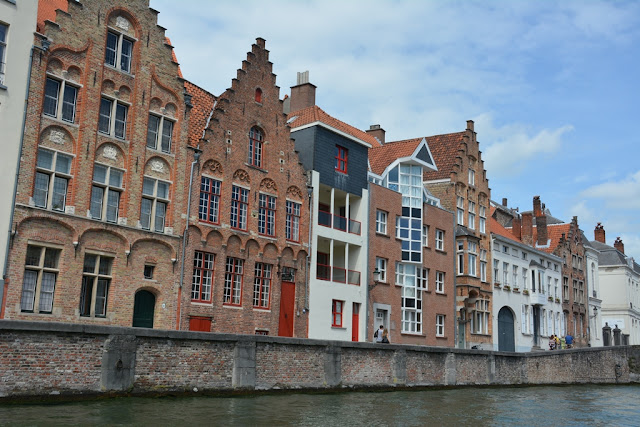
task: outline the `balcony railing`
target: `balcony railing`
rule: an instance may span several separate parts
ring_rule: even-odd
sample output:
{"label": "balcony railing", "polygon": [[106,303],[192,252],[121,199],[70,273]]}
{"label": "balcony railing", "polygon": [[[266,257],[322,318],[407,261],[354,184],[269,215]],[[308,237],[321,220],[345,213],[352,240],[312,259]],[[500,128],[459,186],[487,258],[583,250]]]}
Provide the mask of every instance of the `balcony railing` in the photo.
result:
{"label": "balcony railing", "polygon": [[360,285],[361,275],[360,271],[348,270],[344,268],[321,264],[317,264],[317,272],[316,276],[318,280],[322,280],[331,281],[339,283],[346,283],[356,285]]}
{"label": "balcony railing", "polygon": [[319,210],[318,213],[318,224],[327,227],[342,231],[348,232],[354,234],[361,235],[361,222],[337,215],[334,215],[329,212]]}

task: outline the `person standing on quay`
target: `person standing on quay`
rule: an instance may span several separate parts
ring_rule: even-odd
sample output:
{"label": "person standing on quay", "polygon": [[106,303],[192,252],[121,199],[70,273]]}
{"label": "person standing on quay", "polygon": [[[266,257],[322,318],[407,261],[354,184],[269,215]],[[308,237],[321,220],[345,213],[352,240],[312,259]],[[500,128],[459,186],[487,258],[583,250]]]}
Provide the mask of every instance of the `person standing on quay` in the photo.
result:
{"label": "person standing on quay", "polygon": [[382,325],[380,325],[379,329],[375,331],[374,336],[374,341],[377,343],[381,343],[383,339],[384,326]]}
{"label": "person standing on quay", "polygon": [[385,328],[383,329],[382,338],[382,343],[390,343],[389,338],[388,330]]}
{"label": "person standing on quay", "polygon": [[565,340],[567,348],[572,348],[573,346],[573,338],[571,334],[569,333],[567,333],[566,337],[565,335]]}

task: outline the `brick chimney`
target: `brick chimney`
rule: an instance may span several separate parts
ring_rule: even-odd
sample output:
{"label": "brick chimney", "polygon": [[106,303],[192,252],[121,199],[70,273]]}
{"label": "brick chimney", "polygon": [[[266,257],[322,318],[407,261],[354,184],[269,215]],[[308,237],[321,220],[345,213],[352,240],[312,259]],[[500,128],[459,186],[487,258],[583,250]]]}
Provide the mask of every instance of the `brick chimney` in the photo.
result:
{"label": "brick chimney", "polygon": [[467,120],[467,130],[471,130],[469,131],[474,132],[474,121],[472,120]]}
{"label": "brick chimney", "polygon": [[548,243],[548,241],[547,218],[545,214],[536,217],[537,239],[537,246],[546,246]]}
{"label": "brick chimney", "polygon": [[614,243],[614,248],[624,254],[624,245],[620,237],[617,237]]}
{"label": "brick chimney", "polygon": [[365,132],[371,135],[378,140],[381,144],[385,144],[385,130],[381,128],[380,124],[370,125],[370,129]]}
{"label": "brick chimney", "polygon": [[528,212],[524,212],[526,213],[522,213],[522,241],[527,244],[532,244],[532,228],[533,230],[532,221],[532,213]]}
{"label": "brick chimney", "polygon": [[508,200],[507,198],[502,198],[502,205],[503,207],[507,207],[508,203],[507,204]]}
{"label": "brick chimney", "polygon": [[513,219],[512,222],[512,233],[517,239],[521,239],[522,237],[522,221],[520,216],[516,214]]}
{"label": "brick chimney", "polygon": [[533,199],[533,214],[536,218],[540,216],[542,213],[540,196],[534,196]]}
{"label": "brick chimney", "polygon": [[297,85],[292,87],[291,88],[291,92],[290,111],[295,112],[311,106],[315,106],[315,100],[316,86],[310,83],[309,82],[309,71],[297,72]]}
{"label": "brick chimney", "polygon": [[596,226],[594,231],[594,235],[595,241],[605,244],[606,242],[605,236],[605,232],[604,228],[600,222],[598,222]]}

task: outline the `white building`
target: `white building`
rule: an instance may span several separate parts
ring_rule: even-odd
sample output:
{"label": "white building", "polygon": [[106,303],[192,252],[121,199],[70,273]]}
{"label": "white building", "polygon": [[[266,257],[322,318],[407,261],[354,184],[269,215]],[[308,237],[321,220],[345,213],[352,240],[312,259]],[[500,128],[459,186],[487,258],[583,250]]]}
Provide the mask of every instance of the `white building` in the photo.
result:
{"label": "white building", "polygon": [[588,328],[589,346],[594,347],[601,347],[604,345],[602,337],[602,297],[600,292],[599,275],[599,258],[600,252],[593,246],[593,242],[589,242],[584,236],[583,240],[585,249],[586,270],[585,271],[588,295]]}
{"label": "white building", "polygon": [[606,324],[613,329],[617,326],[621,331],[621,335],[628,335],[628,345],[640,345],[640,265],[624,253],[624,246],[619,236],[614,243],[614,247],[604,244],[604,228],[600,237],[596,227],[596,240],[590,243],[599,251],[598,278],[600,290],[601,306],[599,312],[601,316],[601,322],[598,326],[602,329]]}
{"label": "white building", "polygon": [[7,250],[11,231],[11,217],[15,190],[17,166],[23,128],[27,89],[29,78],[29,64],[31,49],[34,42],[34,33],[36,28],[38,0],[0,0],[0,144],[2,148],[2,156],[0,156],[0,200],[4,200],[0,208],[0,262],[2,262],[2,281],[0,285],[0,302],[3,297]]}
{"label": "white building", "polygon": [[548,350],[549,336],[554,335],[565,336],[566,326],[561,302],[562,288],[561,258],[536,249],[523,243],[502,226],[492,216],[490,224],[492,240],[493,274],[494,287],[493,298],[493,350],[527,352],[536,349]]}

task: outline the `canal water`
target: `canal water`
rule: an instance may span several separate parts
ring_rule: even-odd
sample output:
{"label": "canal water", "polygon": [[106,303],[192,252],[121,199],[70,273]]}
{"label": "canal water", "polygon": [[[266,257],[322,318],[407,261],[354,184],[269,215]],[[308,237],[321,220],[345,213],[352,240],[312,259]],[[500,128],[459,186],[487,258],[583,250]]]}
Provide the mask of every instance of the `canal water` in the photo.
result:
{"label": "canal water", "polygon": [[293,393],[236,397],[173,397],[151,398],[118,398],[94,401],[52,404],[0,405],[0,425],[39,426],[98,425],[173,426],[190,425],[253,426],[514,426],[640,426],[640,386],[581,386],[511,388],[470,388],[412,391],[326,393],[322,394]]}

